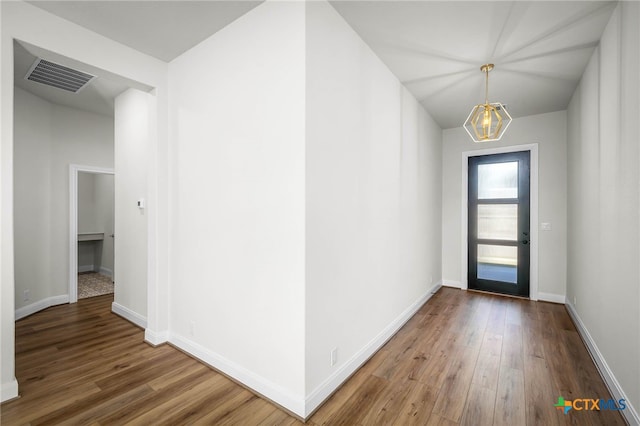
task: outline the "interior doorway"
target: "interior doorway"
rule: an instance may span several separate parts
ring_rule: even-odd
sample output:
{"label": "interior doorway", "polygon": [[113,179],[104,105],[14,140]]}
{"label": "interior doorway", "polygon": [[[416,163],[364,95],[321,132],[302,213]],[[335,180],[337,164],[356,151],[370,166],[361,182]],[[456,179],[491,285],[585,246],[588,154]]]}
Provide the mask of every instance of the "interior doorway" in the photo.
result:
{"label": "interior doorway", "polygon": [[530,151],[515,152],[469,157],[468,162],[468,284],[470,289],[482,290],[518,296],[529,297],[530,255]]}
{"label": "interior doorway", "polygon": [[70,185],[69,254],[69,303],[76,303],[79,297],[78,280],[79,273],[94,272],[96,275],[84,281],[92,285],[89,289],[85,288],[82,295],[86,296],[91,293],[102,292],[109,290],[109,280],[113,286],[115,266],[114,251],[115,226],[114,203],[114,170],[80,165],[70,165],[69,178]]}

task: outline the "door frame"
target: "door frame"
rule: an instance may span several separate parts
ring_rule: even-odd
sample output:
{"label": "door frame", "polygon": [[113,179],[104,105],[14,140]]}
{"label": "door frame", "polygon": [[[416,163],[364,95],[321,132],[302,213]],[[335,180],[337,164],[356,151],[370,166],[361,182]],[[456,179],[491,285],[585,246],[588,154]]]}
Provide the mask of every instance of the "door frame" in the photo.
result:
{"label": "door frame", "polygon": [[114,169],[72,164],[70,164],[69,169],[69,239],[69,303],[76,303],[78,299],[77,277],[78,273],[78,264],[77,235],[78,231],[77,227],[78,213],[78,174],[81,172],[96,174],[102,174],[115,175]]}
{"label": "door frame", "polygon": [[538,143],[504,147],[483,149],[462,152],[461,211],[461,287],[464,291],[468,289],[468,161],[469,157],[525,151],[530,151],[530,255],[529,300],[538,300],[538,178]]}

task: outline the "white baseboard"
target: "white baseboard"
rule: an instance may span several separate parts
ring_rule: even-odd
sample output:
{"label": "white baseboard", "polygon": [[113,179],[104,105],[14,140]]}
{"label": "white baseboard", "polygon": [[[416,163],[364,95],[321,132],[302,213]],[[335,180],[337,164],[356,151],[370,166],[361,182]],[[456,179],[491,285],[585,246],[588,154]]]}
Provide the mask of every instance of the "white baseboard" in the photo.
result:
{"label": "white baseboard", "polygon": [[185,338],[170,332],[169,337],[169,342],[189,354],[218,370],[238,381],[250,388],[257,393],[278,404],[299,416],[304,418],[305,412],[305,403],[303,397],[292,394],[287,390],[276,384],[250,371],[228,359]]}
{"label": "white baseboard", "polygon": [[[96,272],[96,270],[95,265],[81,265],[83,266],[78,266],[78,273],[91,272]],[[99,267],[97,272],[98,272],[104,275],[111,277],[113,276],[113,272],[111,269],[107,268],[100,266],[102,267]]]}
{"label": "white baseboard", "polygon": [[442,286],[442,282],[438,281],[431,289],[412,304],[374,338],[315,389],[310,393],[305,402],[305,414],[301,417],[306,418],[310,415],[329,397],[355,372],[385,344],[433,295]]}
{"label": "white baseboard", "polygon": [[147,321],[146,318],[135,312],[115,302],[112,302],[112,312],[120,316],[138,326],[145,329],[147,325]]}
{"label": "white baseboard", "polygon": [[[393,336],[441,287],[443,283],[439,281],[408,308],[346,363],[312,392],[306,399],[290,393],[289,391],[222,356],[184,337],[168,332],[168,342],[196,358],[240,382],[257,393],[278,404],[302,418],[306,418],[312,413],[359,368]],[[163,343],[162,339],[165,338],[165,333],[154,333],[150,331],[145,333],[145,338],[151,343]]]}
{"label": "white baseboard", "polygon": [[15,310],[15,319],[16,321],[52,306],[68,303],[69,301],[69,295],[59,295],[46,298],[23,307]]}
{"label": "white baseboard", "polygon": [[566,296],[564,295],[549,293],[538,292],[538,296],[537,300],[542,301],[552,302],[554,303],[565,304]]}
{"label": "white baseboard", "polygon": [[157,346],[169,341],[169,332],[167,331],[156,332],[151,330],[147,328],[145,331],[145,341],[153,346]]}
{"label": "white baseboard", "polygon": [[78,273],[91,272],[95,271],[94,270],[94,265],[80,265],[82,266],[78,266]]}
{"label": "white baseboard", "polygon": [[14,378],[8,382],[4,383],[0,386],[0,402],[4,402],[19,397],[18,388],[18,381]]}
{"label": "white baseboard", "polygon": [[604,358],[597,345],[579,316],[573,305],[567,299],[565,303],[569,313],[591,356],[614,399],[616,400],[624,399],[626,403],[626,409],[619,411],[630,425],[640,425],[640,417],[627,396]]}
{"label": "white baseboard", "polygon": [[462,285],[460,281],[449,280],[447,279],[443,279],[442,281],[442,285],[448,287],[458,288],[462,288]]}

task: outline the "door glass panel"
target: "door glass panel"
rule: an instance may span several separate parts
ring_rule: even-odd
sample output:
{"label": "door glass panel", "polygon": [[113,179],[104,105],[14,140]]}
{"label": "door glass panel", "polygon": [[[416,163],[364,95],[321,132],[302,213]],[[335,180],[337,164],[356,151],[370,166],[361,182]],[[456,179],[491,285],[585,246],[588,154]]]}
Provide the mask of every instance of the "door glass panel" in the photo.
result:
{"label": "door glass panel", "polygon": [[514,241],[517,239],[518,215],[518,204],[480,204],[478,207],[478,213],[477,217],[478,225],[478,239],[486,239],[509,240]]}
{"label": "door glass panel", "polygon": [[504,246],[479,244],[477,252],[477,278],[482,279],[505,282],[517,284],[517,261],[518,249],[514,246]]}
{"label": "door glass panel", "polygon": [[518,161],[512,162],[482,164],[478,165],[478,199],[518,198]]}

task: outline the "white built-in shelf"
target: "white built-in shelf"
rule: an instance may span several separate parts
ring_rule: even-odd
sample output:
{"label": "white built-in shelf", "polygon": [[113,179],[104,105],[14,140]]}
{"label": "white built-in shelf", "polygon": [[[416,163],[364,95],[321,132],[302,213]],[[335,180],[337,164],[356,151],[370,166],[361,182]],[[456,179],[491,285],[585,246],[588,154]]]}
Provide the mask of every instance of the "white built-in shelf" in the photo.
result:
{"label": "white built-in shelf", "polygon": [[87,241],[97,241],[104,240],[104,233],[102,232],[85,232],[83,233],[79,233],[77,238],[78,242]]}

